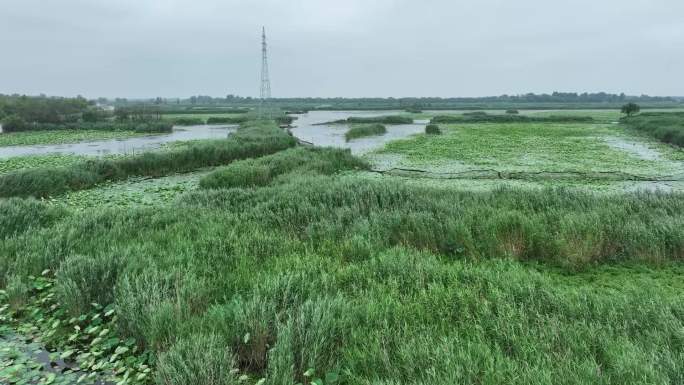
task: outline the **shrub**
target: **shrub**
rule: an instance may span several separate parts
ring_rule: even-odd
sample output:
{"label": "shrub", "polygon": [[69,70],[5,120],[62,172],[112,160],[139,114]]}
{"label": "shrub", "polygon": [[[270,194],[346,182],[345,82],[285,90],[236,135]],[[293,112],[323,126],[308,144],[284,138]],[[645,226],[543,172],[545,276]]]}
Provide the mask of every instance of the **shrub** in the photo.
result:
{"label": "shrub", "polygon": [[29,124],[25,120],[20,117],[16,115],[11,115],[6,117],[2,123],[2,132],[8,133],[13,132],[18,132],[27,130],[29,128]]}
{"label": "shrub", "polygon": [[161,354],[158,360],[156,378],[158,384],[165,385],[185,385],[194,384],[217,385],[230,385],[244,383],[238,380],[238,375],[234,369],[234,359],[229,349],[217,335],[195,335],[178,340],[169,351]]}
{"label": "shrub", "polygon": [[428,124],[425,129],[425,133],[429,135],[439,135],[442,133],[440,127],[436,124]]}
{"label": "shrub", "polygon": [[639,112],[640,110],[640,106],[635,103],[631,102],[622,106],[621,111],[622,113],[627,115],[628,117],[633,115]]}
{"label": "shrub", "polygon": [[110,255],[100,257],[73,256],[63,260],[56,274],[57,278],[56,292],[60,302],[74,316],[87,313],[91,308],[93,302],[105,306],[114,302],[114,288],[123,265],[121,258]]}
{"label": "shrub", "polygon": [[514,115],[519,114],[519,111],[516,109],[508,109],[510,110],[506,110],[506,114],[512,114]]}

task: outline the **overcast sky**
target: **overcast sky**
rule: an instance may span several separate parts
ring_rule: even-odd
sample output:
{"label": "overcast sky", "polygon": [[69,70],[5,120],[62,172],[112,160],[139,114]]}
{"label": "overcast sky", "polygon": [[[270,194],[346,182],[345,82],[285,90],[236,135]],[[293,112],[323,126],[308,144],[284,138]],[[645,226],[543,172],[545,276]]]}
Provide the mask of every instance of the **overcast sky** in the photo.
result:
{"label": "overcast sky", "polygon": [[602,91],[633,94],[684,95],[684,0],[281,0],[0,0],[0,93],[138,97],[236,94],[256,97],[259,91],[261,26],[266,25],[273,97],[306,96],[476,96],[560,91],[587,92]]}

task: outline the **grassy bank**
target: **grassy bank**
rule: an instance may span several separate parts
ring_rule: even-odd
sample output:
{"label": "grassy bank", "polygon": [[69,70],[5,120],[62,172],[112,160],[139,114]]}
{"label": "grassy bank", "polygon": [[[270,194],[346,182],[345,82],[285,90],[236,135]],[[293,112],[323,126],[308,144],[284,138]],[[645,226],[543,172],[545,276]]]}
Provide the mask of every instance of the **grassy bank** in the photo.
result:
{"label": "grassy bank", "polygon": [[631,128],[645,132],[663,142],[672,144],[677,146],[684,147],[684,112],[648,112],[633,116],[622,118],[620,122]]}
{"label": "grassy bank", "polygon": [[132,176],[160,176],[172,173],[191,171],[200,168],[225,164],[235,160],[264,155],[278,151],[295,145],[295,140],[271,124],[261,123],[250,123],[245,125],[227,139],[194,143],[184,148],[161,152],[148,152],[136,156],[113,159],[95,159],[64,167],[52,167],[11,172],[0,176],[0,197],[24,196],[45,197],[61,194],[65,192],[86,189],[106,181],[122,180]]}
{"label": "grassy bank", "polygon": [[364,137],[382,135],[386,133],[387,131],[386,127],[382,124],[377,123],[373,124],[368,124],[354,125],[345,133],[345,137],[346,141]]}

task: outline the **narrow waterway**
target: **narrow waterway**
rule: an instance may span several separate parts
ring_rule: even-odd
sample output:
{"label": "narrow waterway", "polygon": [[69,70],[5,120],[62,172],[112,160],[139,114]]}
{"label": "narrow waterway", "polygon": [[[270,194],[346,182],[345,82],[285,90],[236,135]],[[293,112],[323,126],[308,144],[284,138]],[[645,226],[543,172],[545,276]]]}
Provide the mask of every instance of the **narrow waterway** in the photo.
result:
{"label": "narrow waterway", "polygon": [[56,154],[67,154],[93,156],[100,156],[114,154],[129,154],[156,149],[167,143],[192,140],[225,138],[236,129],[236,125],[222,125],[218,126],[208,125],[199,125],[197,126],[176,126],[171,133],[150,135],[120,139],[87,141],[65,144],[41,145],[14,146],[0,147],[0,159],[21,156]]}
{"label": "narrow waterway", "polygon": [[347,142],[344,135],[349,129],[349,125],[341,124],[319,125],[323,123],[346,119],[350,117],[374,117],[400,114],[402,111],[311,111],[304,114],[292,115],[297,118],[293,124],[291,131],[298,139],[320,146],[328,146],[342,148],[348,148],[355,154],[362,154],[380,148],[390,141],[408,137],[412,135],[424,132],[425,126],[428,122],[427,120],[415,120],[414,124],[396,125],[386,125],[387,133],[376,136],[359,138]]}

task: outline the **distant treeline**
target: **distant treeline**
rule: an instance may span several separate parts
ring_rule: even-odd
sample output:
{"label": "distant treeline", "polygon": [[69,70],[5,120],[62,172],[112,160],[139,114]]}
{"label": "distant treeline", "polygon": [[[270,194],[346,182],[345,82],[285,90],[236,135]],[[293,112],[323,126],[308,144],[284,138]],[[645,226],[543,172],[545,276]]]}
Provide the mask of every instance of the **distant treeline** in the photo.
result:
{"label": "distant treeline", "polygon": [[62,123],[75,122],[89,116],[93,103],[81,97],[75,98],[68,98],[39,96],[35,97],[23,96],[10,96],[0,95],[0,121],[13,116],[21,119],[26,122],[51,123],[57,124]]}
{"label": "distant treeline", "polygon": [[161,111],[162,114],[172,114],[176,115],[187,114],[207,114],[211,113],[228,114],[244,114],[249,113],[252,109],[244,108],[222,107],[199,107],[197,108],[188,108],[180,109],[176,108],[170,109],[162,108]]}
{"label": "distant treeline", "polygon": [[[273,98],[270,102],[284,110],[296,111],[319,110],[329,110],[414,109],[503,109],[512,108],[537,109],[618,108],[626,102],[637,102],[643,107],[683,106],[684,102],[682,98],[673,97],[633,96],[624,94],[596,93],[579,93],[556,92],[549,94],[538,94],[530,93],[518,95],[507,95],[484,97],[463,97],[445,98],[435,97],[411,98]],[[143,103],[148,103],[183,111],[199,111],[203,108],[210,108],[220,106],[224,108],[253,108],[259,103],[259,99],[232,95],[224,97],[215,97],[199,95],[183,99],[164,99],[160,98],[137,100],[118,99],[105,102],[119,106]]]}
{"label": "distant treeline", "polygon": [[100,107],[95,102],[87,100],[81,97],[70,98],[39,96],[35,97],[14,95],[10,96],[0,95],[0,122],[3,128],[3,132],[14,132],[40,130],[60,130],[69,129],[92,130],[128,130],[140,132],[166,132],[171,130],[170,122],[162,122],[160,110],[157,106],[136,105],[113,109]]}

